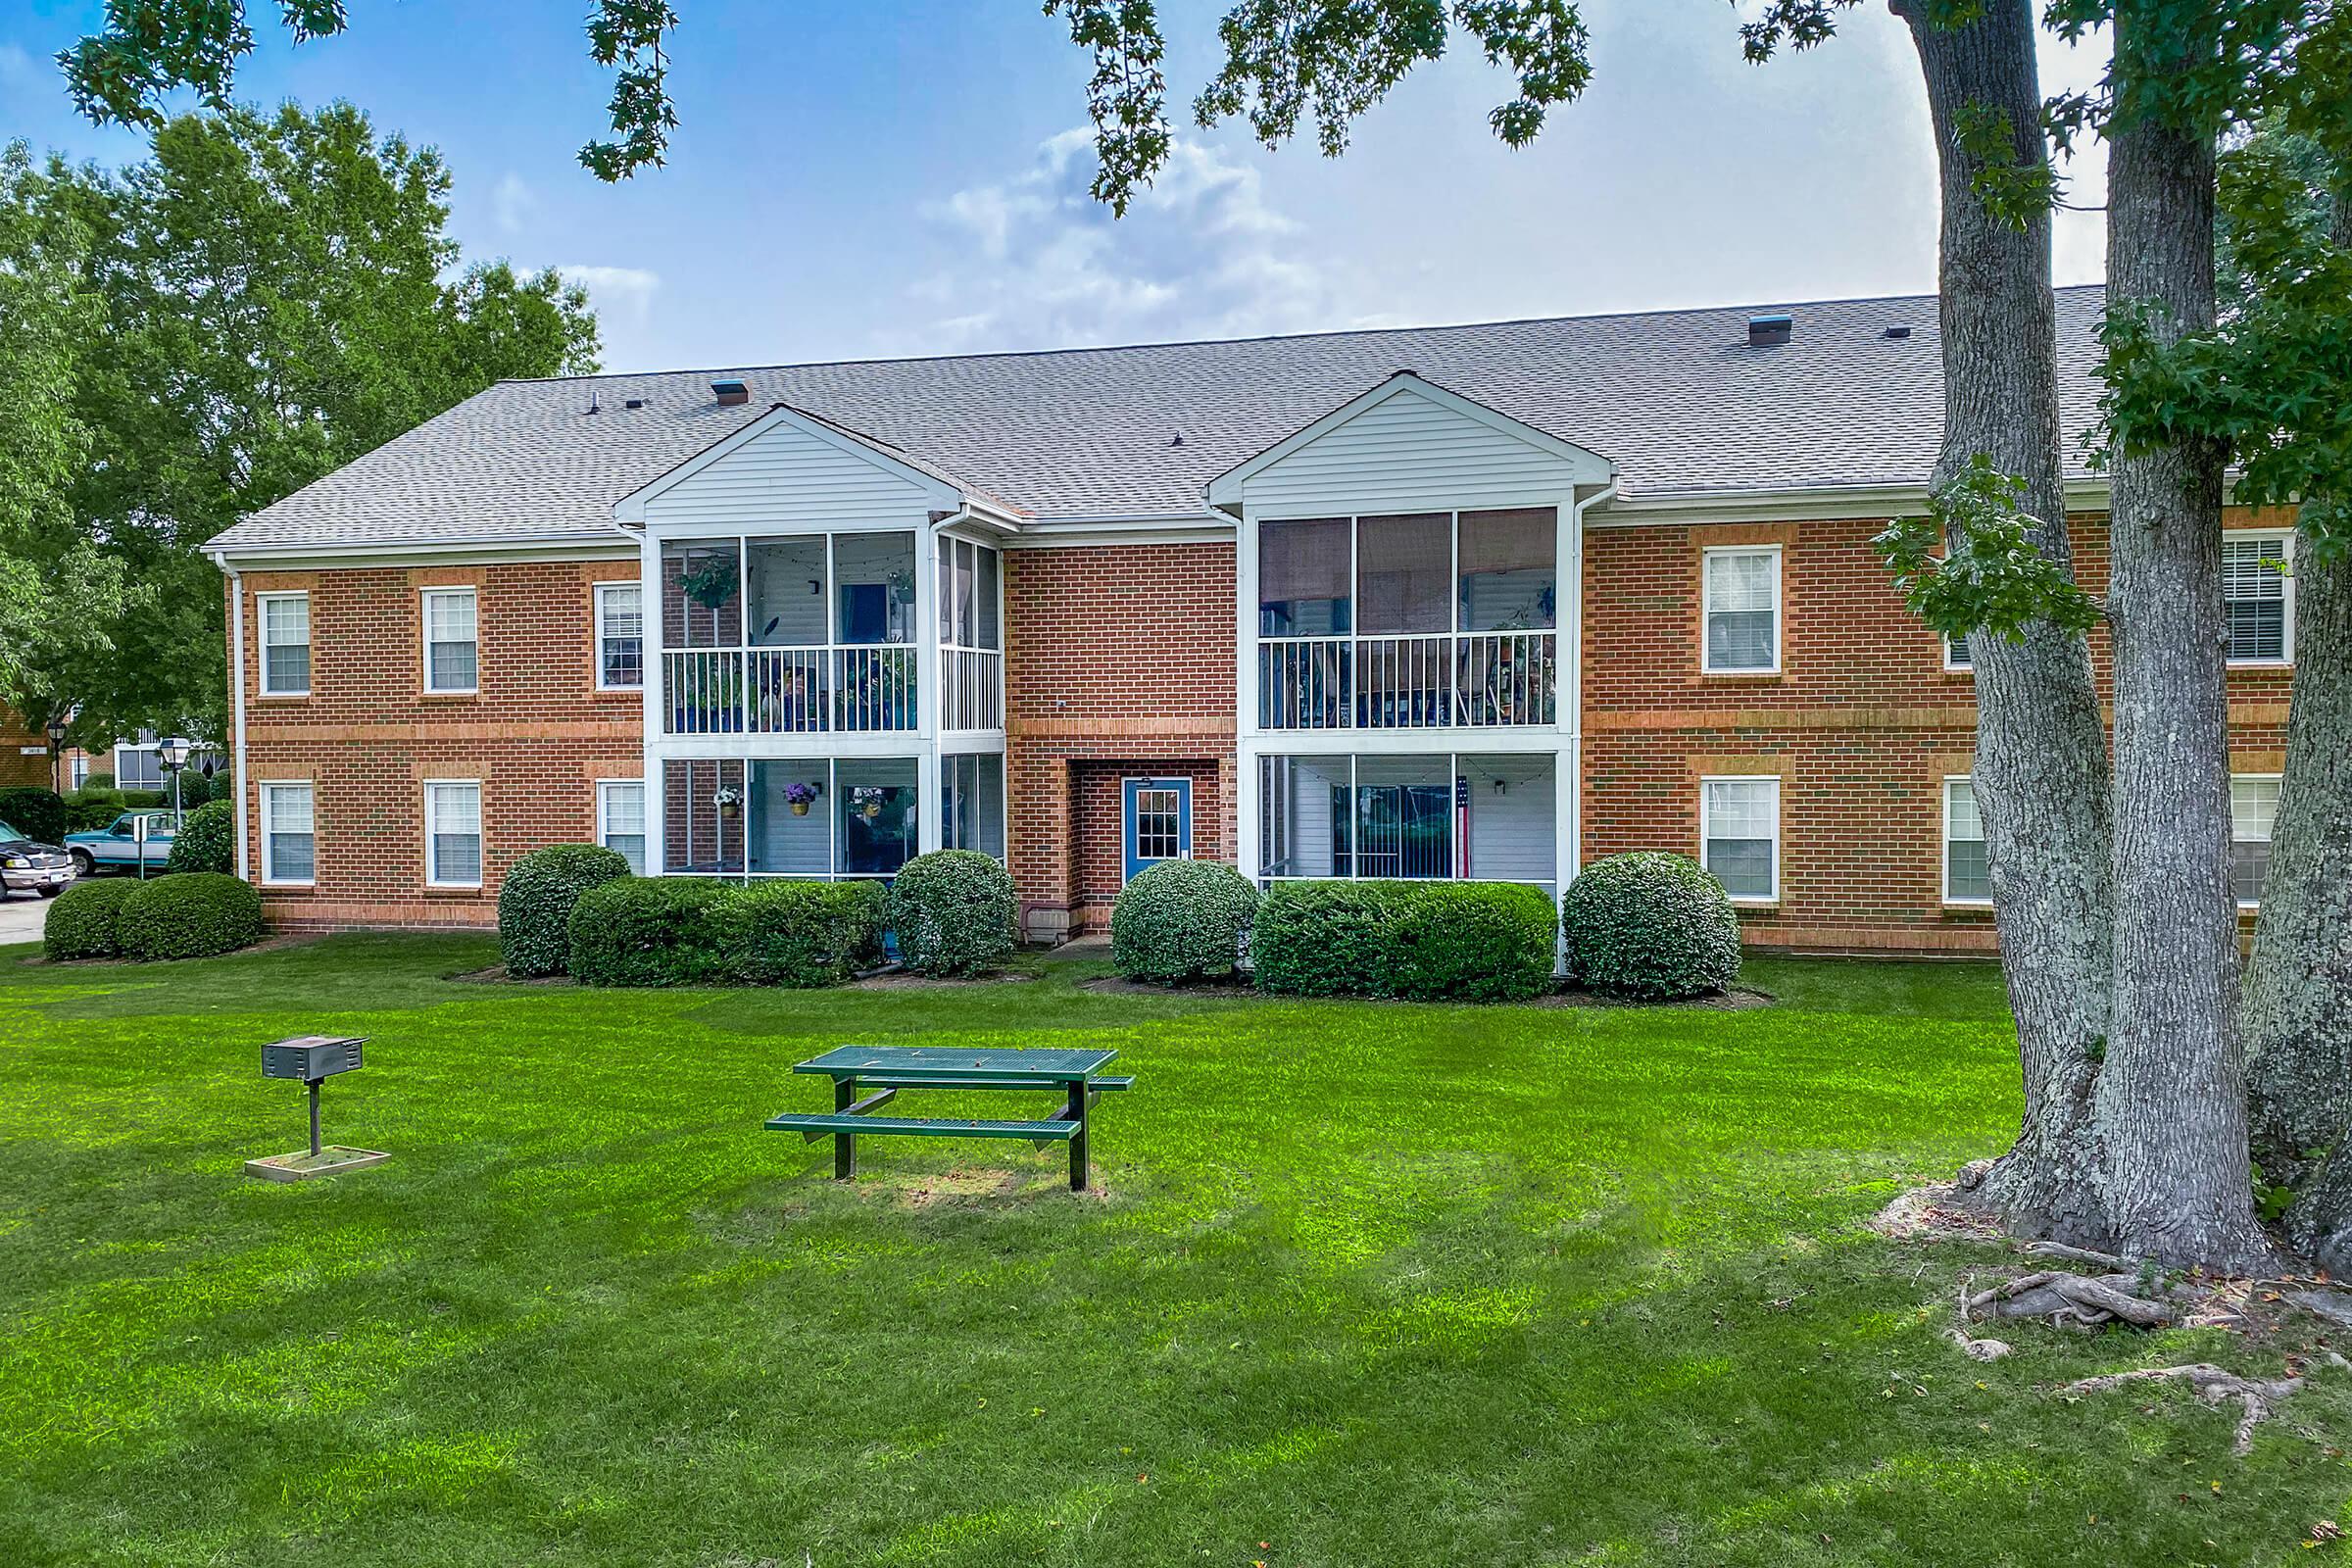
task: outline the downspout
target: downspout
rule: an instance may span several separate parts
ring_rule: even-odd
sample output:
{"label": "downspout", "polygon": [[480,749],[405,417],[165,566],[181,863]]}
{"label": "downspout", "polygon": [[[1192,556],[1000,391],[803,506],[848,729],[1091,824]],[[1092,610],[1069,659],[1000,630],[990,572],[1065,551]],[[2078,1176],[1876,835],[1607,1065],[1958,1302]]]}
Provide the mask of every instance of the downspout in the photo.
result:
{"label": "downspout", "polygon": [[[1619,492],[1619,477],[1613,468],[1607,482],[1592,496],[1574,504],[1575,573],[1570,600],[1572,612],[1565,634],[1574,650],[1575,678],[1571,724],[1572,798],[1576,806],[1571,817],[1574,833],[1570,843],[1561,847],[1558,894],[1564,896],[1578,869],[1579,843],[1584,825],[1583,813],[1584,753],[1583,698],[1587,682],[1582,651],[1587,510],[1613,500]],[[1565,929],[1561,934],[1560,964],[1565,966]]]}
{"label": "downspout", "polygon": [[228,579],[232,601],[230,613],[232,719],[231,770],[236,795],[235,808],[236,864],[238,877],[245,878],[249,864],[248,800],[250,793],[246,756],[246,689],[243,675],[244,628],[244,601],[240,574],[223,554],[215,553],[213,559]]}

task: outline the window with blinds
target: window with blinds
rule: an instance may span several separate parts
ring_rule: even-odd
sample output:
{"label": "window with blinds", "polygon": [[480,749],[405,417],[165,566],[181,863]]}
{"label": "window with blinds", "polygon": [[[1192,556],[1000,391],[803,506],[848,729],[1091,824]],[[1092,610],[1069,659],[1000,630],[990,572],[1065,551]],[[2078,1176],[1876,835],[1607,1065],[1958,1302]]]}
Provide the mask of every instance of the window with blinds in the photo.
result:
{"label": "window with blinds", "polygon": [[1780,665],[1780,630],[1781,550],[1774,548],[1710,549],[1704,555],[1703,669],[1710,673],[1775,673]]}
{"label": "window with blinds", "polygon": [[2285,535],[2232,534],[2224,539],[2222,558],[2222,580],[2228,659],[2231,662],[2278,662],[2291,659],[2290,579],[2285,570],[2291,540]]}
{"label": "window with blinds", "polygon": [[1701,836],[1703,864],[1736,900],[1769,901],[1777,898],[1780,781],[1775,777],[1707,778],[1701,781]]}
{"label": "window with blinds", "polygon": [[422,600],[425,653],[424,665],[424,690],[433,693],[466,693],[477,690],[478,670],[475,590],[468,587],[424,590]]}
{"label": "window with blinds", "polygon": [[2280,797],[2280,779],[2271,775],[2233,775],[2230,781],[2231,846],[2230,855],[2231,876],[2234,898],[2241,907],[2257,907],[2270,863],[2273,832]]}
{"label": "window with blinds", "polygon": [[1992,898],[1983,823],[1970,779],[1955,777],[1945,781],[1944,845],[1944,902],[1952,904],[1989,904]]}
{"label": "window with blinds", "polygon": [[425,824],[427,840],[428,881],[433,886],[475,887],[482,882],[481,787],[478,781],[438,781],[425,784]]}

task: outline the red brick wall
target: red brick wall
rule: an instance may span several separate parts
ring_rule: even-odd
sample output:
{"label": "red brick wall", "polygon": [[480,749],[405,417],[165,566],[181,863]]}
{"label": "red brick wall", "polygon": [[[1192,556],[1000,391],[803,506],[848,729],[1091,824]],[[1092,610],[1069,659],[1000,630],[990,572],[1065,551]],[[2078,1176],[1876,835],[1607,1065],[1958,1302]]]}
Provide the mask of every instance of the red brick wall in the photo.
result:
{"label": "red brick wall", "polygon": [[[318,878],[313,889],[264,889],[269,917],[279,926],[491,926],[505,866],[530,848],[594,838],[594,784],[599,778],[638,777],[642,769],[642,700],[638,692],[596,692],[591,583],[635,580],[635,560],[358,569],[245,574],[246,807],[251,834],[249,874],[258,876],[261,781],[305,779],[313,783]],[[426,888],[422,788],[425,779],[477,779],[482,782],[483,885],[478,891]],[[478,693],[469,695],[423,694],[420,589],[457,585],[477,589]],[[298,589],[311,594],[312,696],[276,698],[259,691],[260,621],[254,594]]]}
{"label": "red brick wall", "polygon": [[1119,781],[1128,775],[1193,777],[1195,857],[1233,858],[1236,556],[1230,542],[1018,549],[1005,554],[1007,753],[1011,869],[1022,903],[1025,927],[1039,937],[1104,926],[1123,876]]}
{"label": "red brick wall", "polygon": [[[1778,906],[1741,914],[1750,942],[1811,949],[1989,951],[1995,946],[1988,913],[1941,906],[1942,778],[1970,771],[1976,714],[1971,677],[1943,671],[1940,642],[1912,617],[1869,544],[1879,520],[1592,529],[1586,538],[1581,859],[1643,848],[1696,852],[1700,776],[1773,773],[1782,779],[1782,875]],[[1783,668],[1777,675],[1710,675],[1700,672],[1699,553],[1710,546],[1767,542],[1783,545]],[[2288,670],[2233,670],[2230,675],[2233,769],[2275,772],[2283,744]],[[2105,516],[2075,519],[2078,572],[2086,589],[2104,590]],[[2093,662],[2104,695],[2112,666],[2107,635],[2092,634]],[[2257,520],[2233,511],[2232,526]]]}
{"label": "red brick wall", "polygon": [[0,787],[24,786],[53,788],[57,782],[45,732],[35,732],[26,727],[20,715],[0,709]]}

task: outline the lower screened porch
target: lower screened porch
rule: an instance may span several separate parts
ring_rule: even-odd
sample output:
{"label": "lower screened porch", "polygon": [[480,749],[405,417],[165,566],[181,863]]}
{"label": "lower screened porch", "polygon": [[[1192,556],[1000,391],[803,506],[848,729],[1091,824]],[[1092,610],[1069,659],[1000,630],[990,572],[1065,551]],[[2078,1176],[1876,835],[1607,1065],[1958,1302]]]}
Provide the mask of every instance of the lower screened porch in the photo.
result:
{"label": "lower screened porch", "polygon": [[888,879],[918,854],[942,848],[973,850],[1003,860],[1005,855],[1006,813],[1004,756],[995,750],[868,757],[670,758],[657,764],[661,817],[655,874],[752,878]]}
{"label": "lower screened porch", "polygon": [[1266,887],[1285,880],[1322,878],[1507,881],[1535,885],[1556,896],[1569,875],[1563,862],[1571,845],[1574,776],[1565,751],[1264,753],[1244,765],[1256,797],[1244,818],[1254,842],[1244,846],[1244,865]]}

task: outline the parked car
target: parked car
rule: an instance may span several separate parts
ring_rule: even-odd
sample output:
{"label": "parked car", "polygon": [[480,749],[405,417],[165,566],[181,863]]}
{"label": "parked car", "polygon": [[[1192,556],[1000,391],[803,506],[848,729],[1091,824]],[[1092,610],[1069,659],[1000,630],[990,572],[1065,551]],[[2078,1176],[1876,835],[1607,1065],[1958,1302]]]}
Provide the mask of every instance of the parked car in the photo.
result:
{"label": "parked car", "polygon": [[[177,821],[170,809],[122,811],[107,828],[65,835],[65,846],[76,875],[89,876],[103,870],[138,870],[143,859],[148,870],[163,870],[169,857]],[[135,823],[141,817],[148,818],[148,835],[143,846],[137,839]]]}
{"label": "parked car", "polygon": [[35,842],[6,822],[0,820],[0,886],[8,890],[33,889],[43,897],[54,897],[74,879],[74,867],[64,848]]}

